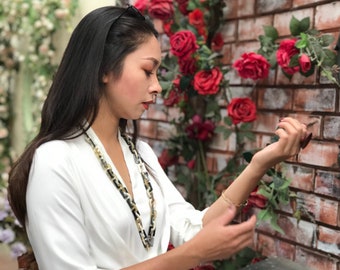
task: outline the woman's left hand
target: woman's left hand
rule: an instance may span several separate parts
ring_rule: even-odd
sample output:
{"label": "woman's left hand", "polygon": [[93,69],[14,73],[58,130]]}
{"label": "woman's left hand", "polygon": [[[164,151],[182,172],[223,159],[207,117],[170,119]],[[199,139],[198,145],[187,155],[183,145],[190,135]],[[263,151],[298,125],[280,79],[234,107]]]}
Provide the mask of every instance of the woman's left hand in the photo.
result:
{"label": "woman's left hand", "polygon": [[307,129],[306,125],[301,123],[295,119],[288,117],[281,119],[275,132],[275,133],[279,138],[279,140],[267,146],[263,149],[255,154],[251,161],[264,170],[266,170],[278,163],[283,161],[299,153],[301,149],[301,144],[307,136]]}

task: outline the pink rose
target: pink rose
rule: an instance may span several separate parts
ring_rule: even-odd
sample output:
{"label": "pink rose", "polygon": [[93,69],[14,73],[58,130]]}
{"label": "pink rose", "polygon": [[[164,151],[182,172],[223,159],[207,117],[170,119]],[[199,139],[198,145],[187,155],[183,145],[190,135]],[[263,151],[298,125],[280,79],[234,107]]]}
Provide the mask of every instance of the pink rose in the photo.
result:
{"label": "pink rose", "polygon": [[302,53],[298,60],[299,62],[300,68],[302,73],[306,73],[310,70],[312,66],[311,61],[308,55],[307,55],[303,53],[303,55]]}
{"label": "pink rose", "polygon": [[171,53],[179,58],[183,59],[188,57],[195,52],[196,52],[199,47],[196,42],[196,37],[194,33],[188,30],[182,30],[177,32],[170,37],[170,49]]}
{"label": "pink rose", "polygon": [[277,62],[279,66],[281,66],[284,72],[290,75],[292,75],[297,72],[299,71],[299,66],[294,66],[292,67],[289,65],[292,57],[297,54],[299,53],[299,51],[295,46],[296,41],[297,39],[293,38],[295,39],[288,39],[281,41],[278,49],[276,53]]}
{"label": "pink rose", "polygon": [[237,124],[241,122],[251,122],[255,120],[256,120],[256,106],[253,102],[253,101],[248,98],[233,98],[227,107],[228,114],[232,119],[233,124]]}
{"label": "pink rose", "polygon": [[150,6],[148,12],[149,10],[150,17],[164,21],[169,19],[172,18],[172,17],[174,13],[173,1],[171,0],[151,0]]}
{"label": "pink rose", "polygon": [[202,70],[196,73],[193,80],[193,85],[195,90],[201,95],[208,95],[215,94],[219,91],[220,87],[220,83],[222,79],[223,75],[219,68],[217,67],[212,68],[214,69],[208,70]]}
{"label": "pink rose", "polygon": [[269,71],[270,65],[266,58],[259,54],[253,53],[255,52],[249,52],[251,53],[246,53],[242,54],[241,59],[236,60],[233,66],[238,72],[239,76],[246,79],[249,78],[254,80],[267,78]]}

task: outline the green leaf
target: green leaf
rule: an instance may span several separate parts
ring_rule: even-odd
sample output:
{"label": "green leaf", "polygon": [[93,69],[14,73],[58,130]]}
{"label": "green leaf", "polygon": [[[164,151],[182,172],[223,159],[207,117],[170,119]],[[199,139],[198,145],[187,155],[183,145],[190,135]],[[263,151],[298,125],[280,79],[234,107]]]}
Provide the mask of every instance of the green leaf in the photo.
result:
{"label": "green leaf", "polygon": [[328,49],[324,49],[322,55],[322,65],[325,66],[331,67],[336,64],[336,54],[332,51]]}
{"label": "green leaf", "polygon": [[271,227],[276,231],[282,234],[284,234],[284,232],[280,226],[278,225],[277,220],[277,216],[273,217],[275,216],[273,216],[270,223]]}
{"label": "green leaf", "polygon": [[320,40],[321,46],[326,47],[330,45],[334,40],[334,36],[325,34],[326,35],[322,35],[320,38]]}
{"label": "green leaf", "polygon": [[249,164],[253,156],[253,153],[248,151],[243,153],[243,157]]}
{"label": "green leaf", "polygon": [[224,117],[224,123],[229,126],[232,126],[232,118],[230,117]]}
{"label": "green leaf", "polygon": [[264,210],[260,210],[257,216],[258,219],[264,221],[271,219],[271,214],[269,210],[267,209],[262,209]]}
{"label": "green leaf", "polygon": [[292,16],[289,26],[291,34],[294,36],[298,36],[299,35],[301,31],[300,30],[299,24],[300,24],[299,20],[298,20],[293,16]]}
{"label": "green leaf", "polygon": [[270,37],[272,41],[275,41],[279,36],[278,32],[276,28],[272,26],[263,26],[263,27],[265,34],[266,37]]}
{"label": "green leaf", "polygon": [[310,17],[306,17],[302,19],[299,24],[300,32],[306,32],[310,27]]}

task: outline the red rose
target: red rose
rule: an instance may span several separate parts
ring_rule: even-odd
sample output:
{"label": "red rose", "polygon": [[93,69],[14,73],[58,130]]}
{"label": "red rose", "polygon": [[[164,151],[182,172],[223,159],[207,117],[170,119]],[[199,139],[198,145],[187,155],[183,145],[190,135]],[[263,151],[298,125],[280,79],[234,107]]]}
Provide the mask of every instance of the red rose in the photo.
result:
{"label": "red rose", "polygon": [[202,11],[199,9],[197,8],[190,12],[188,16],[189,22],[189,24],[193,25],[196,29],[199,29],[205,25],[204,20],[204,15]]}
{"label": "red rose", "polygon": [[191,124],[188,125],[185,130],[189,138],[196,139],[202,141],[206,141],[212,138],[214,131],[215,127],[214,123],[210,120],[205,120],[204,123],[202,119],[199,115],[195,115],[192,119]]}
{"label": "red rose", "polygon": [[252,207],[256,207],[260,209],[264,209],[266,207],[268,199],[264,195],[257,193],[258,189],[258,187],[256,187],[250,194],[247,201],[247,204],[242,210],[243,213],[247,213]]}
{"label": "red rose", "polygon": [[176,1],[178,4],[178,8],[180,12],[184,15],[186,15],[190,12],[189,11],[187,8],[189,0],[176,0]]}
{"label": "red rose", "polygon": [[193,159],[189,161],[188,160],[187,167],[190,169],[194,169],[196,161]]}
{"label": "red rose", "polygon": [[177,90],[171,90],[167,98],[164,98],[163,103],[165,106],[169,106],[170,107],[175,105],[178,104],[179,100],[180,100],[180,96]]}
{"label": "red rose", "polygon": [[299,62],[300,68],[302,73],[304,73],[308,72],[311,68],[312,66],[311,61],[308,55],[307,55],[303,53],[303,55],[302,53],[298,60]]}
{"label": "red rose", "polygon": [[297,39],[288,39],[281,41],[278,49],[276,53],[277,62],[279,66],[281,66],[284,72],[290,75],[292,75],[297,72],[299,71],[299,67],[297,66],[292,67],[289,65],[292,57],[300,52],[299,51],[295,46],[296,40]]}
{"label": "red rose", "polygon": [[164,21],[173,17],[174,12],[173,1],[171,0],[151,0],[150,6],[148,12],[149,10],[150,17],[162,20],[163,21]]}
{"label": "red rose", "polygon": [[216,34],[212,40],[211,47],[213,51],[219,51],[223,48],[224,42],[222,34],[220,32]]}
{"label": "red rose", "polygon": [[249,52],[251,53],[246,53],[242,54],[241,59],[236,60],[233,66],[238,72],[239,76],[246,79],[249,78],[254,80],[267,78],[266,77],[268,76],[269,72],[270,65],[266,58],[259,54],[253,53],[255,52]]}
{"label": "red rose", "polygon": [[149,0],[137,0],[134,2],[134,6],[142,13],[144,13],[149,7]]}
{"label": "red rose", "polygon": [[194,88],[199,94],[204,95],[216,94],[217,93],[219,89],[219,85],[222,79],[223,75],[219,68],[215,67],[213,69],[209,70],[202,70],[196,73],[193,80],[193,84]]}
{"label": "red rose", "polygon": [[172,23],[173,25],[173,20],[169,20],[164,22],[163,23],[163,29],[165,34],[169,37],[173,35],[174,34],[171,29]]}
{"label": "red rose", "polygon": [[248,98],[233,98],[227,107],[228,114],[232,119],[233,124],[237,124],[241,122],[251,122],[255,120],[256,118],[256,107],[252,100]]}
{"label": "red rose", "polygon": [[196,42],[196,36],[191,31],[187,30],[182,30],[177,32],[170,37],[170,49],[171,53],[179,58],[188,58],[192,53],[196,52],[199,47]]}
{"label": "red rose", "polygon": [[162,168],[164,169],[177,163],[178,161],[178,156],[171,156],[167,149],[164,149],[161,154],[161,155],[158,159],[159,162]]}
{"label": "red rose", "polygon": [[182,74],[187,75],[194,74],[196,70],[196,59],[192,58],[185,58],[183,59],[179,59],[178,64],[179,62],[179,69]]}

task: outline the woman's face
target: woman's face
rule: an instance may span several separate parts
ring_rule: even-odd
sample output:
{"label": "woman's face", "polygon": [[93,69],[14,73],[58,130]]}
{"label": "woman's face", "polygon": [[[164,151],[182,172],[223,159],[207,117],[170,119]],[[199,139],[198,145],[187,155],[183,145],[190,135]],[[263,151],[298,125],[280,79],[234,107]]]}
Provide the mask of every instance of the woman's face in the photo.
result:
{"label": "woman's face", "polygon": [[129,119],[138,119],[144,111],[148,109],[149,105],[153,103],[153,98],[155,94],[159,94],[162,90],[157,77],[157,73],[161,60],[161,50],[159,42],[154,36],[150,36],[138,49],[127,56],[123,64],[123,70],[119,79],[115,78],[112,73],[103,76],[103,80],[105,87],[105,91],[100,103],[100,112],[106,113],[109,118],[114,117],[119,120],[120,118]]}

